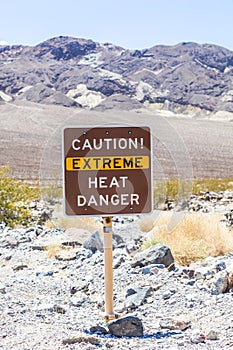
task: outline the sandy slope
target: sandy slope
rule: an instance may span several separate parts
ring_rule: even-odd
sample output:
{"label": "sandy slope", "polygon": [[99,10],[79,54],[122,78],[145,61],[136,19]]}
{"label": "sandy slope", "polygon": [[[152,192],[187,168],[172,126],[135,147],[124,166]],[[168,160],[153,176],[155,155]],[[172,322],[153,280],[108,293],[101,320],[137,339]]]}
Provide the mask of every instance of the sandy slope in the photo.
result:
{"label": "sandy slope", "polygon": [[1,141],[0,146],[1,150],[0,165],[10,165],[15,175],[25,179],[29,179],[41,177],[43,181],[48,178],[60,177],[61,171],[61,135],[63,127],[69,125],[111,125],[115,123],[122,125],[148,125],[152,128],[154,155],[153,153],[155,178],[162,178],[170,176],[179,176],[187,178],[198,177],[227,177],[232,176],[233,152],[233,123],[225,121],[211,121],[203,119],[179,118],[164,118],[153,112],[143,111],[137,112],[107,112],[103,113],[92,111],[80,112],[80,109],[41,105],[21,102],[16,104],[6,104],[0,105],[0,137]]}

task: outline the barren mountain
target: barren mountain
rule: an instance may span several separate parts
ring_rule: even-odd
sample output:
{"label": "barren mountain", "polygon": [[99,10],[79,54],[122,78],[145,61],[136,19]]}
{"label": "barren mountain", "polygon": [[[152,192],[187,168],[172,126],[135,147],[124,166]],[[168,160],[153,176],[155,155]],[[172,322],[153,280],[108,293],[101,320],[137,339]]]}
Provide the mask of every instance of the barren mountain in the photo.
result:
{"label": "barren mountain", "polygon": [[[181,113],[187,113],[200,116],[208,114],[227,115],[231,120],[233,109],[233,52],[219,46],[207,44],[201,45],[194,43],[183,43],[173,46],[155,46],[149,49],[137,50],[128,50],[108,43],[102,44],[89,40],[66,37],[58,37],[46,41],[33,47],[28,47],[20,45],[10,46],[0,46],[0,100],[7,102],[25,100],[38,103],[63,105],[67,107],[74,106],[85,108],[107,109],[118,104],[118,108],[127,109],[145,107],[160,109]],[[119,99],[125,103],[116,103]]]}

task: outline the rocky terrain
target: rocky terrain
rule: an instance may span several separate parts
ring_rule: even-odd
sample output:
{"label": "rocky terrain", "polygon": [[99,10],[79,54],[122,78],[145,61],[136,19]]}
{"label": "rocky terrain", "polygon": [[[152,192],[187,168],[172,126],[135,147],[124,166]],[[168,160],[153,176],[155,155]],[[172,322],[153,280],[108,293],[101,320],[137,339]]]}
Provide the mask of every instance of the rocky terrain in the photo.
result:
{"label": "rocky terrain", "polygon": [[[140,244],[143,240],[144,235],[140,230],[138,217],[115,217],[113,225],[113,239],[114,297],[115,312],[119,314],[121,318],[106,324],[101,315],[104,310],[104,279],[103,244],[101,240],[100,221],[96,220],[97,231],[93,233],[86,229],[70,228],[65,230],[36,225],[26,228],[11,229],[2,223],[0,229],[0,310],[1,315],[0,336],[0,349],[30,350],[83,349],[140,349],[171,349],[207,349],[212,350],[231,349],[233,345],[232,313],[233,279],[233,252],[216,258],[210,257],[187,266],[178,266],[169,248],[163,244],[158,244],[140,252]],[[223,193],[206,193],[198,198],[190,198],[187,211],[193,210],[191,200],[195,200],[196,210],[202,210],[204,204],[216,211],[221,207],[222,213],[231,209],[233,197],[232,191]],[[51,212],[45,203],[41,202],[32,206],[37,216]]]}
{"label": "rocky terrain", "polygon": [[96,108],[100,110],[111,109],[115,107],[126,110],[145,108],[160,109],[176,113],[184,113],[196,116],[204,116],[212,114],[216,117],[232,119],[233,105],[233,92],[232,88],[233,74],[233,52],[221,47],[210,44],[200,45],[196,43],[186,42],[171,46],[158,45],[151,48],[139,50],[129,50],[107,43],[101,44],[90,40],[60,36],[43,42],[33,47],[19,45],[9,46],[0,46],[0,102],[5,103],[14,103],[14,101],[25,101],[79,108]]}

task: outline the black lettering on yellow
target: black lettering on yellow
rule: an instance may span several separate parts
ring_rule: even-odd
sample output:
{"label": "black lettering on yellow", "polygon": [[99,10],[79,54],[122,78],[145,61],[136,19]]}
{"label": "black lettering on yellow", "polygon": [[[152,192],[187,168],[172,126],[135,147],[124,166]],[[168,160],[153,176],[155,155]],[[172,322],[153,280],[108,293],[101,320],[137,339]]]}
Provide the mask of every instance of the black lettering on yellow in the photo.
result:
{"label": "black lettering on yellow", "polygon": [[122,168],[120,164],[119,166],[119,160],[120,162],[121,158],[113,158],[114,166],[113,165],[114,169],[116,168],[119,169],[117,168]]}
{"label": "black lettering on yellow", "polygon": [[129,167],[133,168],[133,158],[130,158],[127,162],[127,159],[125,158],[123,158],[123,168],[131,168]]}
{"label": "black lettering on yellow", "polygon": [[110,170],[111,168],[111,158],[103,158],[103,169],[107,168],[106,167],[107,165]]}
{"label": "black lettering on yellow", "polygon": [[79,162],[80,162],[80,158],[73,158],[72,161],[73,169],[80,169]]}
{"label": "black lettering on yellow", "polygon": [[85,163],[83,167],[83,169],[86,169],[88,167],[90,170],[91,168],[91,167],[89,163],[91,159],[92,158],[83,158],[83,159]]}
{"label": "black lettering on yellow", "polygon": [[142,157],[135,157],[135,167],[138,168],[142,168],[142,165],[140,164],[142,159],[144,158]]}
{"label": "black lettering on yellow", "polygon": [[98,157],[97,159],[96,157],[92,159],[94,160],[96,164],[95,166],[98,170],[99,166],[99,160],[100,160],[102,159]]}

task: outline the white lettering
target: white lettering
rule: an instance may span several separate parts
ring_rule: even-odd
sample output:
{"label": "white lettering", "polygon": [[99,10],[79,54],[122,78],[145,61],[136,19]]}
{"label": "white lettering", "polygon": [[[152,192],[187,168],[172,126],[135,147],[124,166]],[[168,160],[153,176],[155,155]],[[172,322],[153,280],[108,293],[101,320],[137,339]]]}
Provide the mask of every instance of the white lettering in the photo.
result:
{"label": "white lettering", "polygon": [[[97,139],[93,139],[93,148],[97,150],[100,150],[102,148],[103,140],[101,139],[100,138],[97,142]],[[99,144],[98,142],[99,140]]]}
{"label": "white lettering", "polygon": [[94,196],[96,195],[92,195],[88,198],[82,195],[78,195],[77,198],[77,205],[80,206],[89,206],[93,207],[114,205],[115,206],[119,205],[124,206],[131,205],[136,204],[134,205],[139,205],[139,195],[134,193],[135,194],[131,194],[123,193],[125,194],[101,195],[101,194],[96,197]]}
{"label": "white lettering", "polygon": [[80,147],[75,145],[77,144],[75,143],[80,143],[80,140],[78,139],[74,139],[72,142],[72,148],[75,150],[80,150]]}
{"label": "white lettering", "polygon": [[105,143],[106,141],[106,147],[108,151],[110,148],[110,141],[111,143],[112,139],[104,139]]}
{"label": "white lettering", "polygon": [[96,188],[98,187],[98,178],[95,177],[93,181],[90,176],[88,179],[88,188],[92,188],[92,186],[93,184],[95,189]]}
{"label": "white lettering", "polygon": [[109,138],[91,139],[93,140],[86,139],[83,141],[77,138],[72,141],[72,148],[76,151],[88,149],[90,150],[94,149],[100,151],[98,150],[104,149],[108,150],[113,149],[113,150],[120,149],[143,149],[143,142],[144,142],[143,138]]}
{"label": "white lettering", "polygon": [[91,195],[88,203],[88,206],[92,206],[93,205],[98,206],[97,202],[94,196],[95,195]]}
{"label": "white lettering", "polygon": [[111,204],[116,205],[120,204],[119,203],[119,196],[117,194],[113,194],[115,195],[112,195],[111,200]]}
{"label": "white lettering", "polygon": [[100,177],[99,180],[99,188],[107,188],[108,186],[106,184],[107,177]]}
{"label": "white lettering", "polygon": [[123,186],[121,187],[125,188],[126,186],[126,181],[128,178],[128,176],[120,176],[121,177],[119,177],[121,181],[122,179]]}
{"label": "white lettering", "polygon": [[99,198],[100,206],[102,206],[104,202],[104,205],[108,206],[109,196],[110,195],[103,196],[105,195],[100,195]]}
{"label": "white lettering", "polygon": [[121,194],[121,205],[128,205],[129,204],[128,199],[128,194]]}
{"label": "white lettering", "polygon": [[89,148],[91,151],[92,147],[89,140],[87,139],[85,139],[82,149],[83,150],[87,148]]}
{"label": "white lettering", "polygon": [[120,186],[116,178],[117,177],[112,177],[109,187],[112,188],[114,186],[115,186],[119,188]]}
{"label": "white lettering", "polygon": [[118,147],[121,149],[126,149],[127,147],[127,140],[123,138],[122,138],[120,139],[119,139],[118,143]]}
{"label": "white lettering", "polygon": [[84,206],[86,204],[86,200],[85,196],[81,195],[78,195],[77,198],[77,206],[79,207],[80,206]]}
{"label": "white lettering", "polygon": [[137,194],[131,194],[131,204],[135,203],[134,202],[138,205],[139,205],[139,195]]}

